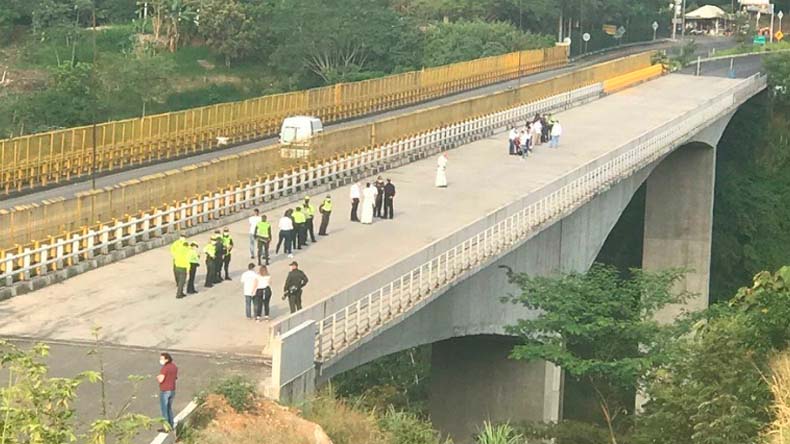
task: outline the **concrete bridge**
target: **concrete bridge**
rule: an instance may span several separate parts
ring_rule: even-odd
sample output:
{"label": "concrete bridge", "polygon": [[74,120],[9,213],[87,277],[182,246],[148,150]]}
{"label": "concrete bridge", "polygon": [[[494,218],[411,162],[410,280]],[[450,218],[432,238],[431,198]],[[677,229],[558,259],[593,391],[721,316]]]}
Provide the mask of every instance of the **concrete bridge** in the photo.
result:
{"label": "concrete bridge", "polygon": [[[504,327],[532,314],[499,303],[498,297],[509,290],[499,264],[532,273],[587,269],[638,186],[648,181],[644,260],[645,269],[684,266],[695,270],[684,284],[699,295],[686,309],[706,307],[716,144],[737,106],[765,88],[765,78],[734,79],[669,75],[605,97],[601,83],[392,144],[361,157],[357,175],[385,170],[398,188],[395,219],[362,226],[348,221],[348,187],[328,191],[336,202],[329,235],[295,256],[312,281],[305,291],[305,310],[289,317],[280,296],[289,258],[277,255],[271,267],[275,292],[272,322],[257,324],[243,319],[243,300],[237,278],[248,264],[247,227],[244,221],[229,225],[237,243],[231,270],[234,280],[182,300],[175,300],[168,248],[152,250],[0,303],[0,335],[80,343],[89,341],[91,325],[103,324],[105,341],[142,350],[164,349],[255,358],[271,358],[271,394],[282,399],[298,399],[329,378],[377,358],[415,345],[434,344],[432,406],[435,425],[457,437],[468,437],[469,426],[482,418],[557,420],[560,416],[561,371],[545,363],[516,363],[505,359],[512,341],[504,336]],[[565,131],[559,150],[542,146],[526,161],[507,155],[505,126],[537,111],[557,110]],[[463,143],[450,153],[449,189],[433,188],[436,152]],[[275,221],[290,204],[281,200],[263,209]],[[209,237],[205,234],[194,237],[201,244]]]}

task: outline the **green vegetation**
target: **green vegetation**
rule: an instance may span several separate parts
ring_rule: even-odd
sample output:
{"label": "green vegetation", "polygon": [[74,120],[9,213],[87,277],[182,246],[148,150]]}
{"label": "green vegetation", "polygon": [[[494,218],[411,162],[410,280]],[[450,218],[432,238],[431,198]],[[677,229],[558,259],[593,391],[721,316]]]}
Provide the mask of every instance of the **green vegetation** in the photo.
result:
{"label": "green vegetation", "polygon": [[754,45],[750,42],[746,42],[733,48],[723,50],[716,53],[716,56],[724,56],[744,54],[764,52],[781,51],[786,51],[790,50],[790,42],[784,41],[780,41],[782,42],[768,43],[765,45]]}

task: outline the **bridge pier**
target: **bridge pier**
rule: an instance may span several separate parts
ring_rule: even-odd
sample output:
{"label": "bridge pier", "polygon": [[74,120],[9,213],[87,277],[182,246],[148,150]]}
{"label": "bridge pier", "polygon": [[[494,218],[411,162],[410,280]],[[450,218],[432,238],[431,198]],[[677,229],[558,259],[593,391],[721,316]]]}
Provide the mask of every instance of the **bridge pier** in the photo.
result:
{"label": "bridge pier", "polygon": [[485,335],[453,338],[432,344],[432,362],[429,406],[432,420],[436,428],[448,434],[459,444],[471,443],[482,421],[505,422],[535,421],[556,422],[561,408],[562,373],[559,368],[544,361],[525,362],[507,359],[517,339],[503,336]]}
{"label": "bridge pier", "polygon": [[673,152],[657,166],[647,180],[643,257],[643,269],[656,271],[671,268],[683,268],[689,270],[684,279],[678,285],[678,290],[693,293],[693,297],[685,303],[667,306],[656,315],[659,321],[671,322],[683,311],[699,311],[708,307],[710,272],[716,150],[709,145],[701,143],[692,143]]}

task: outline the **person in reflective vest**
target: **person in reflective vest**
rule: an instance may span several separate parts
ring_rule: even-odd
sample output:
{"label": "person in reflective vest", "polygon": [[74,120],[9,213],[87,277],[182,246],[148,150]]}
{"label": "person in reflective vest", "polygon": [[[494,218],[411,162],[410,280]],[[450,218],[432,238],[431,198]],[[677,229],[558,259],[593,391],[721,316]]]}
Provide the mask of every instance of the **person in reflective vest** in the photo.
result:
{"label": "person in reflective vest", "polygon": [[257,241],[257,254],[258,264],[260,267],[262,259],[265,260],[265,265],[269,266],[269,246],[272,238],[271,229],[271,225],[267,220],[267,215],[261,216],[261,221],[256,224],[255,231],[254,233]]}
{"label": "person in reflective vest", "polygon": [[213,240],[215,247],[215,253],[213,281],[214,284],[222,283],[223,281],[221,274],[222,268],[224,261],[225,250],[221,232],[218,230],[214,232]]}
{"label": "person in reflective vest", "polygon": [[174,246],[171,245],[171,252],[173,255],[174,271],[176,279],[177,292],[176,297],[178,299],[185,297],[184,289],[187,279],[188,270],[190,266],[189,261],[189,257],[190,251],[188,241],[179,239],[178,243]]}
{"label": "person in reflective vest", "polygon": [[212,235],[210,241],[204,246],[203,251],[205,259],[206,269],[206,277],[204,287],[208,288],[212,287],[216,277],[216,269],[215,271],[217,249],[216,251],[216,242],[217,238],[216,235]]}
{"label": "person in reflective vest", "polygon": [[294,228],[296,240],[296,248],[301,249],[306,243],[306,217],[302,210],[302,206],[297,206],[292,215],[294,220]]}
{"label": "person in reflective vest", "polygon": [[189,275],[187,285],[187,294],[194,294],[198,293],[196,289],[194,284],[196,275],[197,268],[199,267],[200,255],[198,243],[192,242],[189,249],[189,263],[190,261]]}
{"label": "person in reflective vest", "polygon": [[186,241],[185,235],[180,235],[179,238],[170,245],[170,250],[171,256],[173,260],[173,264],[174,280],[178,286],[178,277],[175,262],[178,251]]}
{"label": "person in reflective vest", "polygon": [[316,242],[314,231],[314,225],[315,207],[310,204],[310,200],[309,196],[305,196],[303,204],[303,210],[306,218],[305,229],[305,245],[307,241],[307,235],[309,234],[312,243]]}
{"label": "person in reflective vest", "polygon": [[327,230],[332,210],[332,205],[331,196],[327,195],[319,208],[321,215],[321,222],[319,230],[319,236],[327,236]]}
{"label": "person in reflective vest", "polygon": [[231,252],[233,248],[233,240],[230,233],[227,227],[223,231],[222,237],[223,249],[223,261],[225,277],[224,280],[231,280],[229,273],[229,266],[231,259]]}

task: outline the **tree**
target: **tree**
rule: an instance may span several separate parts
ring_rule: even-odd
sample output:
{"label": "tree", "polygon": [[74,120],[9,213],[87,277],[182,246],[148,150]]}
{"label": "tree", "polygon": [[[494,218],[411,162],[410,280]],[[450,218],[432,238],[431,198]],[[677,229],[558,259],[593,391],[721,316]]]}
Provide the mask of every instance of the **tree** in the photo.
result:
{"label": "tree", "polygon": [[0,367],[8,374],[8,381],[0,389],[0,444],[51,443],[65,443],[77,441],[93,444],[105,444],[108,439],[121,444],[130,443],[140,430],[150,428],[159,422],[142,415],[129,413],[124,408],[115,415],[106,415],[92,422],[86,433],[78,432],[73,405],[77,397],[77,388],[86,383],[102,383],[102,371],[85,371],[72,378],[54,378],[48,376],[48,368],[42,361],[49,353],[47,345],[37,344],[30,351],[23,350],[8,342],[0,340]]}
{"label": "tree", "polygon": [[234,0],[204,0],[201,4],[201,18],[197,32],[206,39],[206,44],[224,57],[226,67],[230,67],[232,60],[237,59],[250,53],[254,46],[254,39],[255,35],[251,18],[248,17],[242,4]]}
{"label": "tree", "polygon": [[[765,58],[765,66],[768,73],[769,86],[773,89],[778,104],[783,105],[790,111],[790,54],[775,54]],[[786,113],[790,116],[790,112]]]}
{"label": "tree", "polygon": [[151,0],[151,5],[154,11],[152,22],[155,40],[159,40],[163,31],[165,35],[166,46],[170,52],[175,52],[184,36],[183,31],[196,21],[198,14],[193,0]]}
{"label": "tree", "polygon": [[670,351],[671,358],[655,371],[647,387],[650,400],[638,420],[634,442],[638,444],[680,443],[699,444],[740,443],[748,444],[761,442],[760,436],[772,419],[771,405],[773,400],[768,382],[771,357],[788,346],[790,336],[790,267],[783,267],[776,273],[761,272],[754,277],[752,287],[740,289],[729,306],[712,307],[706,316],[706,322],[699,323],[693,335],[679,338]]}
{"label": "tree", "polygon": [[[127,55],[122,62],[111,65],[101,74],[103,101],[107,107],[115,104],[116,112],[129,109],[132,115],[144,117],[150,103],[162,103],[171,92],[174,81],[175,65],[172,59],[157,55],[143,53],[138,55]],[[117,97],[125,97],[123,103],[118,105]]]}
{"label": "tree", "polygon": [[619,425],[633,408],[633,395],[644,377],[667,358],[664,350],[667,340],[677,331],[673,325],[662,325],[653,319],[656,312],[666,305],[683,301],[687,294],[673,294],[672,287],[682,277],[682,273],[675,270],[653,273],[631,269],[631,279],[622,279],[615,268],[596,264],[587,273],[572,273],[543,277],[509,272],[509,281],[519,287],[521,293],[504,299],[539,314],[533,319],[524,319],[506,329],[508,333],[518,336],[523,342],[512,350],[511,358],[522,360],[545,360],[561,367],[572,377],[587,382],[594,392],[603,421],[608,429],[610,442],[616,444]]}

